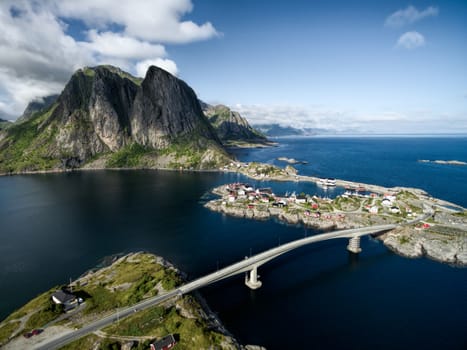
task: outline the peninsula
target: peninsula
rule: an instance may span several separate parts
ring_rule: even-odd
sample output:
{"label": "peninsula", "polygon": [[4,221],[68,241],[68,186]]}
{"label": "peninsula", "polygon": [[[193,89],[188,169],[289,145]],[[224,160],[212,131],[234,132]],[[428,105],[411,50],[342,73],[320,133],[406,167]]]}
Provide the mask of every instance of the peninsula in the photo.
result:
{"label": "peninsula", "polygon": [[[162,258],[148,253],[139,252],[113,258],[108,266],[89,271],[79,278],[64,286],[57,286],[35,298],[6,318],[0,325],[0,345],[5,349],[40,348],[44,342],[67,334],[109,314],[128,307],[148,298],[167,292],[182,284],[184,278],[182,273]],[[63,349],[116,348],[129,349],[147,349],[150,344],[169,336],[174,336],[177,349],[205,349],[213,347],[217,349],[233,349],[260,350],[265,349],[257,346],[241,346],[226,330],[201,297],[196,293],[175,296],[159,305],[140,310],[120,319],[106,327],[66,345]]]}

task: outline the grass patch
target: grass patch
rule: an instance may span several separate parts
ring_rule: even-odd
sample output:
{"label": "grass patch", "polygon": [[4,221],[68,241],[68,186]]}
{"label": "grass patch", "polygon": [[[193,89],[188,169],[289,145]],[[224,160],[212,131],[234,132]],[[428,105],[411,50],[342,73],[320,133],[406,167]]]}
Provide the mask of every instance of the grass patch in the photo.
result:
{"label": "grass patch", "polygon": [[60,348],[60,350],[76,350],[89,349],[93,349],[95,344],[99,341],[99,337],[93,334],[89,335],[74,341]]}
{"label": "grass patch", "polygon": [[55,139],[58,129],[55,125],[44,125],[44,122],[51,116],[57,105],[55,104],[45,111],[38,112],[31,117],[31,119],[23,123],[13,125],[7,131],[7,135],[0,145],[0,171],[7,172],[15,172],[29,170],[44,170],[52,168],[58,164],[58,160],[50,156],[50,148]]}
{"label": "grass patch", "polygon": [[401,244],[405,244],[410,242],[410,239],[406,236],[400,236],[399,239],[399,243]]}
{"label": "grass patch", "polygon": [[124,147],[118,151],[112,154],[107,161],[106,167],[111,168],[131,168],[143,166],[142,161],[143,156],[154,151],[136,143],[132,144]]}
{"label": "grass patch", "polygon": [[[211,348],[216,345],[220,345],[224,339],[223,335],[215,331],[209,329],[209,325],[204,321],[198,318],[194,318],[184,317],[176,306],[172,306],[168,308],[160,307],[155,307],[141,312],[123,320],[103,330],[109,335],[130,336],[145,336],[150,335],[156,338],[160,338],[168,334],[175,334],[179,336],[179,340],[176,346],[177,349],[204,349]],[[187,295],[177,302],[177,304],[189,309],[189,311],[196,314],[196,309],[200,307],[198,303]]]}
{"label": "grass patch", "polygon": [[22,323],[19,321],[15,321],[17,322],[11,322],[7,323],[0,327],[0,345],[7,341],[9,338],[16,330],[20,325]]}

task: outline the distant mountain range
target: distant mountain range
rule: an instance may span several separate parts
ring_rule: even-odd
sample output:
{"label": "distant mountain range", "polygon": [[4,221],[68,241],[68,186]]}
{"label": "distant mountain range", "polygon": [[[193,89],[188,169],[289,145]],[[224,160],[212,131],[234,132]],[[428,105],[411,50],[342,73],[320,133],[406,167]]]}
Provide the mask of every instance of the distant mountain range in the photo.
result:
{"label": "distant mountain range", "polygon": [[153,66],[149,68],[144,79],[139,79],[113,66],[99,66],[80,69],[74,73],[59,96],[46,98],[42,102],[30,104],[21,118],[11,126],[0,132],[0,172],[9,173],[54,169],[64,169],[81,167],[100,168],[110,167],[163,168],[188,168],[199,169],[214,168],[231,160],[214,128],[203,113],[196,94],[186,83],[163,70]]}
{"label": "distant mountain range", "polygon": [[255,144],[262,144],[268,142],[267,137],[257,130],[252,127],[245,118],[244,118],[237,112],[232,110],[226,106],[222,105],[217,105],[213,106],[203,102],[201,102],[202,109],[211,124],[215,129],[222,142],[227,145],[234,145],[238,142],[246,142]]}
{"label": "distant mountain range", "polygon": [[296,136],[309,136],[327,134],[334,134],[335,132],[331,130],[327,129],[313,128],[297,128],[290,126],[285,126],[278,124],[272,123],[274,124],[255,124],[252,126],[268,137],[273,137]]}

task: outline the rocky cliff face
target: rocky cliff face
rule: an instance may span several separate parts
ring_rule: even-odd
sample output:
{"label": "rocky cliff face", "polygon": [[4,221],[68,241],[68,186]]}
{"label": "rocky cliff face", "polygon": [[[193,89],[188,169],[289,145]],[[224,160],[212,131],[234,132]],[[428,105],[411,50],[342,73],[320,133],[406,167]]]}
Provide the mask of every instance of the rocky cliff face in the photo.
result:
{"label": "rocky cliff face", "polygon": [[158,149],[167,147],[176,138],[196,133],[198,140],[208,139],[218,141],[216,134],[204,116],[195,93],[187,84],[168,73],[155,67],[150,67],[136,97],[133,111],[131,117],[131,125],[133,137],[139,144]]}
{"label": "rocky cliff face", "polygon": [[209,121],[214,127],[220,139],[224,142],[239,140],[258,142],[263,142],[268,139],[258,131],[251,127],[247,120],[244,118],[237,112],[230,110],[227,106],[221,105],[212,106],[202,102],[203,110]]}
{"label": "rocky cliff face", "polygon": [[57,101],[57,106],[49,117],[50,122],[55,122],[60,126],[56,140],[55,156],[59,157],[62,154],[68,154],[83,162],[99,153],[118,150],[129,142],[131,134],[129,117],[138,88],[134,82],[104,67],[80,70],[73,75]]}
{"label": "rocky cliff face", "polygon": [[[84,165],[91,159],[106,158],[98,167],[111,163],[113,167],[129,166],[136,167],[168,167],[175,164],[179,167],[189,160],[190,167],[199,168],[211,166],[227,157],[213,129],[202,112],[196,95],[187,84],[159,68],[150,67],[144,80],[140,80],[114,67],[108,66],[79,69],[71,78],[60,95],[51,106],[33,115],[27,120],[9,129],[0,144],[0,171],[12,172]],[[163,157],[165,162],[151,161]]]}

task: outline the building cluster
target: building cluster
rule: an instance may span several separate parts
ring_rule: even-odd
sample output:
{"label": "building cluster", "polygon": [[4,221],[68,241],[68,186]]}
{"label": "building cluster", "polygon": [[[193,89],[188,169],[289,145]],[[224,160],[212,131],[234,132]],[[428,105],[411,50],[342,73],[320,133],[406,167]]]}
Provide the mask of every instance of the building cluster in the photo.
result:
{"label": "building cluster", "polygon": [[240,200],[244,201],[248,201],[248,208],[254,208],[255,204],[266,203],[278,208],[282,208],[294,203],[297,204],[304,204],[309,203],[312,209],[317,210],[319,207],[318,201],[319,197],[302,194],[297,195],[294,191],[291,195],[287,194],[283,196],[278,196],[274,194],[271,188],[260,188],[256,189],[246,183],[234,183],[226,185],[225,189],[227,193],[226,199],[227,199],[226,203],[234,203]]}

